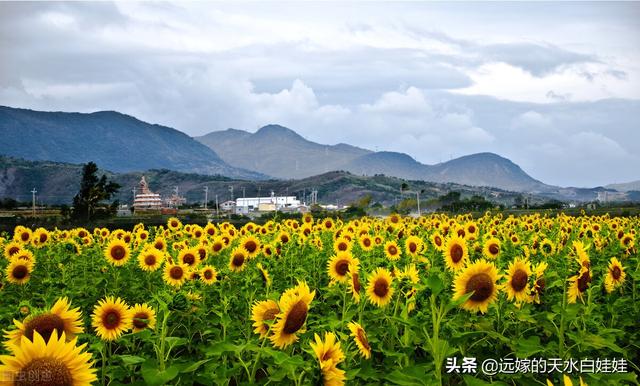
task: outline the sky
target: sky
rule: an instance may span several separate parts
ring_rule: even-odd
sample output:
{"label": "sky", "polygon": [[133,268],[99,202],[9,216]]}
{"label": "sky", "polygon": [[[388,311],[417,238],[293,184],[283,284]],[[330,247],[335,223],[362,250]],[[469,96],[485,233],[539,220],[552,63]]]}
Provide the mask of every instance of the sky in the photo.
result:
{"label": "sky", "polygon": [[326,144],[347,143],[373,150],[405,152],[422,163],[433,164],[476,152],[494,152],[510,159],[535,178],[552,185],[588,187],[640,179],[640,3],[586,2],[435,3],[241,2],[229,3],[165,2],[71,2],[21,3],[1,2],[0,11],[0,105],[50,111],[119,111],[149,122],[170,126],[193,136],[234,127],[253,132],[266,124],[282,124],[311,140]]}

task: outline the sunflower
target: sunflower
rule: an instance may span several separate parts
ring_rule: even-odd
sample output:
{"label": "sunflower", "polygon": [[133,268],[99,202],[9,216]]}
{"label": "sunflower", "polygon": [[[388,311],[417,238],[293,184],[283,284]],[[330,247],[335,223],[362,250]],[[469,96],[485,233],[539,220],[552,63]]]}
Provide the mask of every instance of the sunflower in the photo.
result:
{"label": "sunflower", "polygon": [[141,304],[135,304],[131,310],[132,326],[134,333],[140,332],[146,329],[154,329],[156,324],[156,314],[153,308],[152,308],[145,303]]}
{"label": "sunflower", "polygon": [[409,236],[405,241],[405,250],[409,255],[413,257],[417,257],[418,255],[422,250],[424,245],[423,244],[422,239],[416,236]]}
{"label": "sunflower", "polygon": [[256,237],[252,236],[246,236],[240,241],[240,245],[244,248],[247,253],[248,258],[252,258],[258,255],[261,249],[260,242]]}
{"label": "sunflower", "polygon": [[284,231],[283,231],[279,233],[279,235],[275,238],[282,244],[288,244],[291,239],[291,238],[288,232]]}
{"label": "sunflower", "polygon": [[499,255],[501,251],[501,244],[499,239],[493,237],[486,240],[484,244],[483,250],[483,254],[486,258],[491,259],[496,259]]}
{"label": "sunflower", "polygon": [[445,246],[445,242],[441,234],[436,232],[431,237],[431,241],[434,246],[437,250],[443,250]]}
{"label": "sunflower", "polygon": [[31,261],[27,261],[20,259],[15,259],[10,262],[5,271],[7,280],[11,283],[16,284],[22,285],[27,283],[30,279],[33,268],[33,264]]}
{"label": "sunflower", "polygon": [[114,237],[109,243],[105,249],[104,254],[108,262],[109,262],[115,266],[122,266],[127,263],[131,256],[129,247],[127,243]]}
{"label": "sunflower", "polygon": [[261,338],[265,338],[267,336],[270,326],[266,323],[273,321],[280,312],[280,309],[277,303],[273,300],[267,300],[263,301],[257,302],[252,306],[252,313],[251,320],[253,321],[254,333],[259,334]]}
{"label": "sunflower", "polygon": [[361,325],[356,322],[349,322],[348,327],[351,332],[351,336],[353,337],[356,344],[359,350],[360,355],[367,359],[371,358],[371,348],[365,331]]}
{"label": "sunflower", "polygon": [[608,272],[605,281],[605,288],[607,293],[611,293],[616,288],[622,285],[625,280],[626,274],[622,265],[620,261],[616,257],[612,257],[610,261],[608,268]]}
{"label": "sunflower", "polygon": [[198,265],[200,261],[200,256],[196,248],[185,248],[180,251],[178,255],[178,262],[182,264],[186,265],[190,267],[194,267]]}
{"label": "sunflower", "polygon": [[590,269],[584,266],[582,266],[579,273],[569,278],[569,286],[567,295],[569,304],[576,303],[577,299],[583,300],[583,296],[588,288],[591,281],[592,281]]}
{"label": "sunflower", "polygon": [[6,259],[11,260],[12,256],[16,254],[22,250],[22,244],[19,244],[21,243],[14,241],[10,241],[12,242],[7,243],[4,248],[4,255]]}
{"label": "sunflower", "polygon": [[150,272],[156,271],[160,267],[164,260],[164,255],[162,251],[153,247],[146,247],[137,257],[139,266],[142,270]]}
{"label": "sunflower", "polygon": [[71,340],[78,334],[83,332],[81,313],[79,308],[69,309],[70,305],[66,297],[57,300],[50,310],[37,315],[30,315],[22,323],[14,319],[14,323],[17,328],[4,334],[7,340],[6,345],[17,347],[21,346],[22,337],[26,337],[28,340],[33,341],[34,335],[37,332],[47,343],[55,330],[59,336],[65,335],[67,340]]}
{"label": "sunflower", "polygon": [[92,316],[92,324],[97,334],[102,340],[109,341],[115,340],[132,327],[132,312],[129,306],[120,298],[115,299],[111,295],[100,301],[94,306],[94,310]]}
{"label": "sunflower", "polygon": [[285,348],[298,340],[297,333],[302,330],[307,317],[310,304],[315,296],[315,291],[311,292],[308,286],[305,282],[300,282],[297,286],[286,291],[280,298],[279,303],[280,313],[277,315],[275,324],[272,327],[272,333],[270,340],[275,347],[281,348]]}
{"label": "sunflower", "polygon": [[167,223],[167,227],[172,231],[176,231],[182,227],[182,224],[179,219],[175,218],[176,217],[172,217],[168,219]]}
{"label": "sunflower", "polygon": [[[353,300],[358,304],[360,300],[360,295],[362,288],[362,286],[360,282],[360,278],[359,273],[357,267],[352,266],[350,270],[349,279],[349,284],[348,291],[352,294]],[[358,261],[356,258],[354,261]]]}
{"label": "sunflower", "polygon": [[550,256],[551,255],[555,252],[555,248],[553,243],[547,237],[540,242],[539,249],[542,254],[546,257]]}
{"label": "sunflower", "polygon": [[343,252],[339,252],[330,259],[327,264],[327,272],[330,277],[332,282],[337,282],[346,283],[349,278],[349,269],[353,259],[350,253],[345,251],[341,251]]}
{"label": "sunflower", "polygon": [[216,237],[211,244],[211,251],[215,254],[217,254],[221,252],[226,246],[226,244],[222,237]]}
{"label": "sunflower", "polygon": [[32,237],[32,231],[28,228],[22,226],[18,226],[17,228],[16,226],[14,233],[14,238],[13,236],[14,241],[20,242],[24,244],[26,244],[30,242]]}
{"label": "sunflower", "polygon": [[385,244],[384,249],[385,255],[389,260],[393,261],[397,261],[400,257],[401,252],[400,248],[397,243],[398,242],[393,241],[389,241]]}
{"label": "sunflower", "polygon": [[540,304],[540,297],[545,289],[546,283],[544,276],[544,273],[548,265],[546,262],[541,262],[534,266],[533,270],[535,275],[535,280],[532,295],[533,300],[536,304]]}
{"label": "sunflower", "polygon": [[151,243],[152,247],[160,251],[166,251],[167,247],[167,244],[165,240],[162,236],[159,236],[154,239],[153,243]]}
{"label": "sunflower", "polygon": [[444,251],[445,262],[447,267],[454,272],[459,271],[464,268],[469,256],[468,248],[464,239],[458,236],[452,236],[447,239]]}
{"label": "sunflower", "polygon": [[309,342],[312,348],[320,365],[324,380],[324,385],[342,385],[344,382],[344,371],[337,368],[338,364],[345,360],[345,354],[342,352],[340,342],[336,340],[336,335],[331,332],[326,332],[324,336],[324,340],[317,334],[314,335],[315,342]]}
{"label": "sunflower", "polygon": [[242,271],[246,267],[245,263],[247,259],[247,251],[242,247],[236,247],[231,253],[229,263],[229,268],[231,271],[238,272]]}
{"label": "sunflower", "polygon": [[47,243],[50,239],[50,235],[48,231],[43,228],[39,228],[34,231],[33,236],[31,239],[32,244],[37,247],[41,248],[47,244]]}
{"label": "sunflower", "polygon": [[205,265],[200,271],[200,280],[204,283],[208,285],[210,285],[216,282],[217,282],[217,278],[218,274],[217,270],[212,266],[208,265]]}
{"label": "sunflower", "polygon": [[492,264],[483,259],[469,265],[458,273],[454,281],[454,292],[453,299],[456,300],[470,293],[473,293],[469,299],[460,306],[469,311],[479,311],[482,313],[486,313],[490,304],[497,299],[498,288],[496,282],[499,277],[496,267]]}
{"label": "sunflower", "polygon": [[34,254],[30,251],[26,249],[22,249],[17,252],[17,253],[13,254],[10,260],[11,261],[18,260],[22,260],[28,262],[29,262],[33,265],[35,265],[36,261]]}
{"label": "sunflower", "polygon": [[174,264],[166,263],[164,268],[163,277],[164,281],[174,287],[180,287],[187,281],[190,276],[190,269],[188,265],[184,264]]}
{"label": "sunflower", "polygon": [[260,262],[256,264],[256,266],[260,272],[263,283],[266,287],[270,287],[272,283],[272,280],[267,269],[263,267],[263,266]]}
{"label": "sunflower", "polygon": [[400,273],[400,277],[404,279],[406,279],[411,283],[416,285],[419,281],[419,273],[417,269],[415,264],[410,264],[404,268]]}
{"label": "sunflower", "polygon": [[528,302],[532,300],[529,296],[529,287],[528,282],[532,273],[530,264],[527,259],[516,258],[514,261],[509,264],[507,277],[507,281],[503,286],[507,294],[508,300],[512,300],[515,299],[516,303],[524,302]]}
{"label": "sunflower", "polygon": [[369,251],[373,249],[374,243],[371,237],[367,234],[364,234],[359,237],[358,241],[361,248],[365,251]]}
{"label": "sunflower", "polygon": [[334,242],[333,249],[335,253],[346,252],[350,252],[352,247],[352,243],[347,239],[344,237],[340,237]]}
{"label": "sunflower", "polygon": [[391,286],[393,278],[387,269],[380,267],[369,276],[367,291],[367,295],[370,302],[379,307],[384,307],[389,303],[394,292],[394,288]]}
{"label": "sunflower", "polygon": [[45,341],[36,331],[32,341],[23,336],[19,347],[15,348],[12,356],[5,355],[0,357],[0,378],[2,384],[14,385],[49,386],[59,385],[82,386],[88,386],[97,381],[96,370],[92,368],[93,362],[91,353],[83,351],[87,343],[77,346],[77,337],[68,342],[64,332],[60,337],[55,329],[49,340]]}

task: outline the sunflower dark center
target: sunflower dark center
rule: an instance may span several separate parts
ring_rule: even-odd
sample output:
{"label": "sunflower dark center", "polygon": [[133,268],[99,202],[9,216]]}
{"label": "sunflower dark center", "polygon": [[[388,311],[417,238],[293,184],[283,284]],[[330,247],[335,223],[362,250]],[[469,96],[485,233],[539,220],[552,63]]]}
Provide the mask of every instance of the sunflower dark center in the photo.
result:
{"label": "sunflower dark center", "polygon": [[371,240],[367,238],[363,240],[363,243],[365,247],[369,247],[371,244]]}
{"label": "sunflower dark center", "polygon": [[617,280],[621,277],[621,269],[617,266],[613,266],[615,267],[611,270],[611,274],[614,279]]}
{"label": "sunflower dark center", "polygon": [[343,242],[342,242],[338,244],[338,250],[341,251],[346,251],[347,249],[347,244]]}
{"label": "sunflower dark center", "polygon": [[415,253],[417,250],[417,244],[413,242],[409,243],[409,249],[411,253]]}
{"label": "sunflower dark center", "polygon": [[16,246],[13,246],[9,249],[8,254],[9,252],[9,256],[11,256],[19,252],[20,250],[20,248]]}
{"label": "sunflower dark center", "polygon": [[335,270],[338,275],[343,276],[348,272],[349,266],[349,262],[346,260],[340,260],[336,263],[335,268]]}
{"label": "sunflower dark center", "polygon": [[213,272],[211,270],[208,270],[204,271],[203,275],[206,280],[211,280],[213,277]]}
{"label": "sunflower dark center", "polygon": [[352,276],[352,280],[354,292],[359,293],[361,288],[361,285],[359,279],[359,275],[356,273],[355,272]]}
{"label": "sunflower dark center", "polygon": [[442,239],[439,237],[435,237],[435,241],[434,239],[436,245],[439,246],[443,245],[442,244]]}
{"label": "sunflower dark center", "polygon": [[489,252],[493,255],[497,255],[499,252],[499,247],[495,244],[491,244],[488,249],[489,249]]}
{"label": "sunflower dark center", "polygon": [[206,250],[204,248],[200,248],[199,250],[198,248],[198,254],[200,258],[200,260],[204,260],[206,257]]}
{"label": "sunflower dark center", "polygon": [[300,300],[292,307],[287,317],[284,325],[283,330],[286,334],[292,334],[298,331],[302,327],[305,322],[307,316],[308,308],[304,301]]}
{"label": "sunflower dark center", "polygon": [[14,383],[17,386],[73,386],[73,381],[72,374],[65,364],[54,358],[38,358],[32,360],[17,373]]}
{"label": "sunflower dark center", "polygon": [[457,232],[457,235],[460,237],[464,238],[465,234],[465,231],[463,229],[459,229]]}
{"label": "sunflower dark center", "polygon": [[118,261],[124,259],[125,255],[126,255],[126,251],[124,247],[119,245],[117,245],[111,248],[111,256],[113,259]]}
{"label": "sunflower dark center", "polygon": [[582,274],[577,281],[578,285],[577,284],[578,289],[581,293],[586,291],[591,281],[591,277],[588,271]]}
{"label": "sunflower dark center", "polygon": [[539,279],[535,281],[537,282],[535,284],[537,288],[536,288],[538,293],[540,293],[544,291],[546,284],[544,277]]}
{"label": "sunflower dark center", "polygon": [[521,269],[517,269],[512,276],[511,281],[511,286],[514,291],[519,292],[523,290],[526,286],[528,280],[528,276],[526,272]]}
{"label": "sunflower dark center", "polygon": [[149,323],[149,315],[145,312],[139,312],[134,315],[133,320],[133,326],[137,329],[143,329],[147,327]]}
{"label": "sunflower dark center", "polygon": [[476,229],[475,226],[471,225],[473,226],[469,226],[468,228],[468,232],[471,233],[475,233]]}
{"label": "sunflower dark center", "polygon": [[156,264],[156,259],[155,255],[151,254],[147,254],[149,255],[146,255],[144,261],[146,266],[152,266]]}
{"label": "sunflower dark center", "polygon": [[282,235],[281,238],[281,242],[283,243],[287,243],[289,241],[289,237],[286,235]]}
{"label": "sunflower dark center", "polygon": [[194,264],[196,260],[196,258],[192,253],[188,253],[184,255],[183,260],[184,263],[190,266]]}
{"label": "sunflower dark center", "polygon": [[391,245],[390,247],[389,245],[388,251],[390,255],[396,255],[398,252],[397,248],[393,245]]}
{"label": "sunflower dark center", "polygon": [[383,278],[378,278],[374,284],[374,289],[373,291],[375,295],[381,298],[385,297],[388,294],[389,290],[389,283]]}
{"label": "sunflower dark center", "polygon": [[464,252],[463,248],[459,245],[455,244],[451,247],[450,252],[451,258],[454,263],[458,263],[463,257]]}
{"label": "sunflower dark center", "polygon": [[171,224],[172,227],[178,227],[178,223],[175,221],[174,220]]}
{"label": "sunflower dark center", "polygon": [[106,329],[110,330],[114,329],[120,325],[121,316],[119,312],[116,310],[110,310],[104,314],[102,318],[103,324]]}
{"label": "sunflower dark center", "polygon": [[183,277],[184,273],[182,268],[178,266],[175,266],[170,269],[169,275],[172,279],[177,280],[181,279]]}
{"label": "sunflower dark center", "polygon": [[366,350],[370,350],[370,345],[368,341],[368,339],[365,333],[362,329],[358,329],[357,332],[357,338],[358,340]]}
{"label": "sunflower dark center", "polygon": [[26,323],[25,328],[24,336],[33,342],[34,332],[35,330],[41,335],[45,342],[48,342],[54,330],[57,331],[59,337],[64,331],[64,321],[57,315],[49,313],[43,314],[33,318]]}
{"label": "sunflower dark center", "polygon": [[473,294],[469,299],[476,302],[481,302],[486,300],[492,295],[494,288],[494,284],[490,276],[486,273],[482,272],[474,275],[469,279],[467,283],[465,288],[465,292],[468,293],[473,292]]}
{"label": "sunflower dark center", "polygon": [[21,240],[24,242],[28,241],[30,239],[30,235],[27,233],[25,232],[21,234]]}
{"label": "sunflower dark center", "polygon": [[239,253],[234,255],[232,260],[232,264],[237,267],[241,267],[243,265],[245,258],[243,254],[242,254]]}
{"label": "sunflower dark center", "polygon": [[244,246],[246,250],[250,253],[251,253],[255,252],[257,248],[257,244],[256,242],[252,240],[248,240],[245,244]]}
{"label": "sunflower dark center", "polygon": [[212,248],[214,252],[219,252],[222,248],[222,244],[218,242],[216,243],[214,243],[213,248]]}
{"label": "sunflower dark center", "polygon": [[20,280],[21,280],[27,277],[29,273],[28,268],[24,265],[18,265],[12,270],[12,275],[15,279]]}
{"label": "sunflower dark center", "polygon": [[262,318],[264,320],[274,320],[278,313],[279,313],[279,309],[275,308],[270,308],[263,313]]}
{"label": "sunflower dark center", "polygon": [[548,254],[549,253],[551,252],[551,245],[550,245],[546,243],[544,244],[543,244],[542,248],[544,252]]}

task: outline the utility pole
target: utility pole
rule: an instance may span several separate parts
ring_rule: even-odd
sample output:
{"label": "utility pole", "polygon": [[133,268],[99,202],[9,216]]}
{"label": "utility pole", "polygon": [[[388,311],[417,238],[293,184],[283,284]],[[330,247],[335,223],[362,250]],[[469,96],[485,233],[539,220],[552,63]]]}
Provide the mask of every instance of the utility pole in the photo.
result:
{"label": "utility pole", "polygon": [[207,210],[208,194],[208,186],[205,186],[204,188],[205,196],[204,209]]}
{"label": "utility pole", "polygon": [[418,217],[422,216],[421,215],[420,206],[420,196],[419,198],[420,191],[418,191],[420,190],[416,191],[417,199],[417,203]]}
{"label": "utility pole", "polygon": [[36,210],[36,206],[35,195],[37,192],[35,188],[33,188],[32,192],[31,190],[32,196],[32,214],[35,218]]}
{"label": "utility pole", "polygon": [[231,197],[231,201],[234,201],[233,188],[233,186],[229,186],[229,189]]}
{"label": "utility pole", "polygon": [[218,200],[218,196],[216,193],[215,197],[216,207],[216,217],[219,218],[219,209]]}

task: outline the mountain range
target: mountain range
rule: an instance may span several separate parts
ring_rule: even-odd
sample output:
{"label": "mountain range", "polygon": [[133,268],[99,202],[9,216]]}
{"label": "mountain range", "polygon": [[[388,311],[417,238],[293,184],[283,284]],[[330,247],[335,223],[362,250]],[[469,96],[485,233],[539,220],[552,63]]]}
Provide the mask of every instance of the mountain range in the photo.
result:
{"label": "mountain range", "polygon": [[[477,153],[434,165],[424,165],[405,153],[381,151],[376,152],[347,144],[325,145],[310,141],[288,128],[277,125],[267,125],[253,133],[235,129],[215,131],[203,136],[194,138],[169,127],[148,123],[127,115],[112,111],[86,113],[46,112],[0,106],[0,155],[35,161],[45,161],[75,164],[93,161],[100,167],[115,173],[124,173],[163,169],[203,175],[216,175],[238,179],[257,181],[276,178],[283,180],[302,179],[335,171],[346,171],[353,175],[370,176],[382,175],[410,180],[496,188],[566,200],[592,200],[602,190],[614,190],[613,186],[604,188],[564,188],[547,185],[533,178],[508,159],[492,153]],[[634,190],[635,185],[616,185],[619,189]]]}
{"label": "mountain range", "polygon": [[264,175],[230,166],[226,163],[213,151],[180,131],[165,126],[150,124],[127,115],[111,111],[104,111],[87,114],[82,113],[44,112],[0,106],[0,154],[32,160],[42,160],[73,163],[96,162],[100,167],[118,172],[164,168],[180,171],[198,172],[204,174],[215,174],[250,179],[265,179]]}
{"label": "mountain range", "polygon": [[554,189],[529,176],[520,167],[509,160],[493,153],[480,153],[462,157],[434,165],[424,165],[407,154],[387,151],[375,152],[345,144],[331,145],[323,145],[309,141],[290,129],[277,125],[269,125],[261,128],[255,133],[234,129],[213,132],[195,139],[208,146],[230,165],[260,172],[278,178],[303,178],[323,173],[332,170],[345,170],[354,174],[370,176],[380,174],[414,180],[420,180],[436,182],[448,182],[476,186],[491,186],[513,191],[544,192]]}

